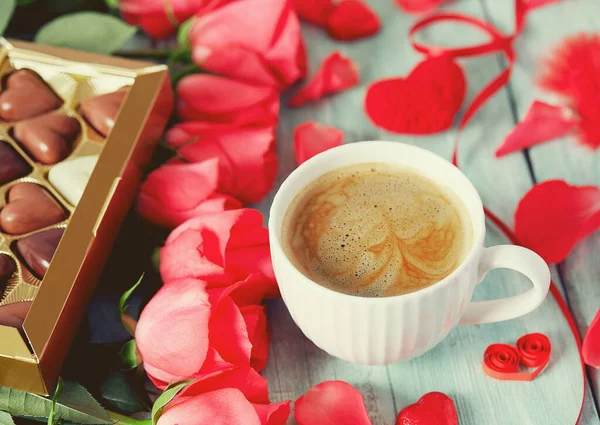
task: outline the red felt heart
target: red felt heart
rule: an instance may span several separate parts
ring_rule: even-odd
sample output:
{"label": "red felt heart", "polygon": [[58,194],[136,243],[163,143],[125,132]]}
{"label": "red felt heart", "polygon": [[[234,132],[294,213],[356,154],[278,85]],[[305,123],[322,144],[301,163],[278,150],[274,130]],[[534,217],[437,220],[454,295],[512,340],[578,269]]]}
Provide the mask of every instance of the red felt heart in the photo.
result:
{"label": "red felt heart", "polygon": [[327,22],[327,30],[329,35],[333,38],[345,41],[351,41],[366,37],[372,36],[378,32],[380,28],[380,21],[377,15],[367,4],[357,0],[341,0],[329,16]]}
{"label": "red felt heart", "polygon": [[430,392],[421,397],[417,402],[402,409],[396,421],[396,425],[459,425],[457,412],[454,403],[451,398],[444,394],[439,392]]}
{"label": "red felt heart", "polygon": [[374,83],[369,87],[365,101],[365,109],[369,117],[376,126],[392,132],[403,134],[430,134],[446,130],[451,127],[455,117],[463,102],[466,92],[466,81],[463,69],[448,56],[429,57],[417,65],[412,71],[407,78],[396,78],[380,80]]}
{"label": "red felt heart", "polygon": [[404,12],[414,14],[423,13],[431,11],[446,0],[395,0],[396,3]]}

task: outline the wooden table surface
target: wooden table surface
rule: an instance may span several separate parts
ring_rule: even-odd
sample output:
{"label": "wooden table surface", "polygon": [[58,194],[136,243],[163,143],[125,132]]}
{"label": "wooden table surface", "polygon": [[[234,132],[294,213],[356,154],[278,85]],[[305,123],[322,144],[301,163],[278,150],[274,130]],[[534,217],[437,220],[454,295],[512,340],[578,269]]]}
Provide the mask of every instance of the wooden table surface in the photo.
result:
{"label": "wooden table surface", "polygon": [[[281,299],[270,303],[272,338],[269,364],[264,374],[268,378],[272,397],[276,401],[297,398],[312,386],[326,380],[338,379],[348,381],[363,393],[373,425],[392,425],[399,410],[429,391],[444,391],[456,401],[461,425],[511,424],[568,425],[576,421],[582,395],[582,377],[575,343],[554,299],[549,296],[540,308],[522,318],[495,324],[457,328],[433,350],[414,360],[386,367],[357,366],[329,356],[307,340],[295,325]],[[534,86],[537,64],[542,55],[566,35],[584,31],[600,31],[600,0],[565,0],[529,14],[526,28],[516,42],[518,59],[509,85],[498,93],[473,119],[461,138],[460,160],[463,170],[475,185],[485,204],[511,225],[517,202],[534,183],[559,178],[573,184],[600,184],[600,152],[591,152],[577,145],[572,138],[566,138],[497,160],[492,155],[507,133],[524,114],[531,101],[541,96]],[[402,13],[391,0],[370,0],[382,20],[382,30],[376,37],[353,43],[341,43],[330,40],[322,30],[303,23],[303,32],[307,43],[311,74],[328,53],[336,49],[351,57],[361,66],[360,87],[299,109],[282,108],[278,137],[279,185],[294,168],[293,129],[300,123],[311,120],[334,126],[345,131],[345,143],[367,140],[392,140],[417,145],[450,159],[455,131],[451,131],[428,137],[416,137],[395,135],[375,128],[364,114],[362,105],[368,83],[377,79],[407,74],[420,59],[407,42],[407,32],[415,18]],[[567,260],[552,269],[554,279],[564,293],[583,336],[600,304],[600,231],[577,245]],[[552,360],[548,368],[533,382],[500,382],[485,376],[481,368],[482,355],[488,345],[495,342],[514,343],[519,336],[532,332],[544,332],[553,342]],[[486,18],[506,33],[513,32],[514,0],[457,0],[444,8]],[[493,271],[476,290],[475,299],[487,299],[516,294],[527,289],[529,283],[516,272]],[[503,68],[505,60],[496,54],[461,62],[467,73],[469,99]],[[467,45],[485,39],[478,31],[462,26],[443,24],[423,34],[427,41],[452,45]],[[600,382],[598,371],[587,369],[587,389],[582,424],[599,424]],[[488,223],[487,246],[508,243],[501,233]],[[267,218],[274,191],[258,206]]]}

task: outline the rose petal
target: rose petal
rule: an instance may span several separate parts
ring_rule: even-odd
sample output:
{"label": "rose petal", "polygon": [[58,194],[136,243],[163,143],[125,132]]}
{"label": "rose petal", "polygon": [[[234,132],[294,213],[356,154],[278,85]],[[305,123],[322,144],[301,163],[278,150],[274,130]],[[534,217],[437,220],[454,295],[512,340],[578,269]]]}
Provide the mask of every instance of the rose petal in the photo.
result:
{"label": "rose petal", "polygon": [[209,324],[209,337],[211,346],[215,349],[224,360],[235,365],[240,366],[250,365],[252,346],[244,318],[239,308],[230,297],[223,297],[212,311]]}
{"label": "rose petal", "polygon": [[235,388],[241,391],[245,398],[252,403],[269,403],[268,393],[267,380],[250,367],[236,367],[231,370],[217,373],[206,376],[195,381],[189,385],[180,393],[180,397],[193,397],[200,394],[214,391],[226,388]]}
{"label": "rose petal", "polygon": [[239,308],[246,324],[248,335],[252,345],[250,365],[258,372],[262,371],[267,366],[269,348],[270,334],[268,327],[267,318],[265,312],[265,306],[259,305],[250,305]]}
{"label": "rose petal", "polygon": [[219,159],[213,158],[199,163],[164,164],[149,174],[141,186],[137,201],[136,208],[142,217],[156,225],[172,228],[199,214],[241,208],[241,203],[232,197],[218,192],[218,184],[220,177]]}
{"label": "rose petal", "polygon": [[412,14],[423,13],[431,11],[447,0],[395,0],[396,3],[404,12]]}
{"label": "rose petal", "polygon": [[445,394],[438,392],[430,392],[421,397],[417,402],[402,409],[398,416],[396,425],[459,425],[458,415],[453,400]]}
{"label": "rose petal", "polygon": [[380,28],[380,21],[377,15],[367,4],[357,0],[343,0],[336,5],[332,13],[331,13],[327,22],[327,30],[329,35],[333,38],[345,41],[351,41],[366,37],[370,37],[378,32]]}
{"label": "rose petal", "polygon": [[565,259],[570,252],[574,245],[600,227],[600,188],[593,186],[572,186],[561,180],[551,180],[536,185],[520,200],[515,215],[515,232],[518,239],[522,244],[537,252],[541,256],[550,264],[557,263]]}
{"label": "rose petal", "polygon": [[466,81],[464,71],[451,57],[444,55],[425,59],[415,67],[407,78],[395,78],[380,80],[373,83],[368,89],[365,101],[365,109],[368,116],[376,126],[395,133],[404,134],[431,134],[450,129],[466,95]]}
{"label": "rose petal", "polygon": [[334,10],[335,6],[332,0],[293,0],[293,4],[297,14],[302,19],[319,26],[326,27],[329,16]]}
{"label": "rose petal", "polygon": [[135,334],[137,345],[145,365],[153,368],[151,372],[149,368],[145,368],[154,377],[167,383],[179,381],[192,375],[198,371],[204,362],[208,351],[210,306],[204,282],[192,279],[183,279],[171,282],[168,286],[163,286],[149,302],[142,312],[136,328]]}
{"label": "rose petal", "polygon": [[295,403],[294,412],[295,417],[299,425],[339,425],[343,424],[362,425],[372,425],[365,408],[363,397],[356,389],[346,382],[340,381],[326,381],[308,390],[306,394],[300,397]]}
{"label": "rose petal", "polygon": [[329,149],[342,145],[344,136],[342,131],[332,126],[326,126],[313,122],[307,122],[296,126],[294,133],[294,145],[297,164],[299,165],[316,155]]}
{"label": "rose petal", "polygon": [[252,124],[257,125],[275,125],[278,119],[279,107],[279,94],[273,87],[261,85],[250,84],[222,77],[205,74],[194,74],[183,78],[177,86],[178,112],[183,121],[205,121],[217,123],[228,123],[234,125]]}
{"label": "rose petal", "polygon": [[266,299],[276,298],[280,296],[279,289],[276,282],[260,273],[253,273],[243,281],[238,282],[227,289],[229,289],[228,294],[238,306],[242,307],[250,305],[256,305],[260,304]]}
{"label": "rose petal", "polygon": [[500,157],[515,152],[567,135],[575,128],[576,121],[567,109],[538,101],[534,101],[530,106],[523,120],[515,126],[505,138],[503,143],[495,153],[496,157]]}
{"label": "rose petal", "polygon": [[223,359],[219,353],[214,348],[209,346],[207,353],[206,358],[199,372],[194,375],[194,377],[200,378],[235,368],[235,365]]}
{"label": "rose petal", "polygon": [[178,397],[175,401],[168,404],[158,420],[158,425],[196,425],[200,424],[221,425],[262,425],[254,406],[247,400],[239,389],[233,388],[226,388],[190,397]]}
{"label": "rose petal", "polygon": [[585,363],[596,368],[600,368],[600,310],[599,310],[588,328],[582,347],[582,352]]}
{"label": "rose petal", "polygon": [[218,186],[220,191],[232,196],[246,204],[259,202],[272,189],[278,170],[274,128],[270,126],[255,128],[242,128],[233,126],[200,122],[187,122],[178,124],[169,131],[166,136],[167,144],[178,149],[178,155],[190,162],[200,162],[216,158],[220,168]]}
{"label": "rose petal", "polygon": [[274,282],[274,275],[271,263],[267,229],[263,227],[263,217],[259,211],[250,209],[241,209],[215,214],[207,214],[189,220],[171,232],[161,252],[160,271],[166,285],[172,280],[184,277],[204,276],[210,287],[225,286],[247,278],[252,273],[259,272]]}
{"label": "rose petal", "polygon": [[285,425],[290,414],[290,401],[284,401],[284,402],[265,405],[266,404],[253,404],[254,407],[261,421],[261,425]]}
{"label": "rose petal", "polygon": [[325,58],[310,82],[309,82],[293,97],[288,102],[288,106],[293,107],[297,107],[319,99],[323,96],[343,91],[355,86],[359,83],[359,72],[358,67],[351,59],[344,56],[339,51],[334,51]]}

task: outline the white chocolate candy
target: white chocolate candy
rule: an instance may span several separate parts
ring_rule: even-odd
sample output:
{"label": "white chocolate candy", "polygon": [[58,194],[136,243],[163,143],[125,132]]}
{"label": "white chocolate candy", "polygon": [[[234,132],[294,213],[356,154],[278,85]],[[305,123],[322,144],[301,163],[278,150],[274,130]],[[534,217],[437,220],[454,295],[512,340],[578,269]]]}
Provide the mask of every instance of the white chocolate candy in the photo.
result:
{"label": "white chocolate candy", "polygon": [[76,207],[81,198],[91,174],[97,163],[99,155],[92,155],[78,158],[60,163],[52,167],[49,172],[48,178],[50,182],[59,193],[70,203]]}

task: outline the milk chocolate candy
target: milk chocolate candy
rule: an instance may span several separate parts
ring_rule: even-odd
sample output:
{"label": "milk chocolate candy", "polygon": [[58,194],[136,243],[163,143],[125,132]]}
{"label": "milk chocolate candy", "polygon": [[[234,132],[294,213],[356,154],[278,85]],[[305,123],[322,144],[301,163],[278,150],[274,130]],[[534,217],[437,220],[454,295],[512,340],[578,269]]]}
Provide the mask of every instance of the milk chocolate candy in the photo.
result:
{"label": "milk chocolate candy", "polygon": [[0,94],[0,119],[6,121],[17,121],[36,116],[55,109],[59,108],[63,102],[43,80],[39,77],[37,73],[27,69],[23,69],[11,73],[5,80],[4,85],[4,89]]}
{"label": "milk chocolate candy", "polygon": [[38,278],[43,279],[62,236],[65,230],[61,228],[55,228],[31,235],[19,240],[16,245],[18,252],[27,266]]}
{"label": "milk chocolate candy", "polygon": [[54,164],[66,158],[71,151],[71,147],[72,143],[79,133],[80,125],[77,119],[61,114],[48,113],[43,115],[18,122],[14,127],[13,131],[14,137],[33,158],[43,164],[49,165]]}
{"label": "milk chocolate candy", "polygon": [[12,147],[8,144],[0,141],[0,185],[4,184],[27,175],[31,172],[31,168]]}
{"label": "milk chocolate candy", "polygon": [[106,137],[112,129],[121,104],[128,92],[128,88],[122,88],[120,90],[102,95],[89,98],[81,102],[80,108],[83,116],[86,120],[97,132]]}
{"label": "milk chocolate candy", "polygon": [[32,302],[30,301],[24,301],[22,302],[12,303],[0,307],[0,325],[13,327],[18,328],[22,326],[24,321],[31,306]]}
{"label": "milk chocolate candy", "polygon": [[66,219],[67,215],[65,211],[53,196],[42,187],[34,183],[20,183],[11,188],[8,194],[8,202],[4,208],[0,211],[0,226],[3,232],[10,234],[22,234],[31,232],[60,222]]}

